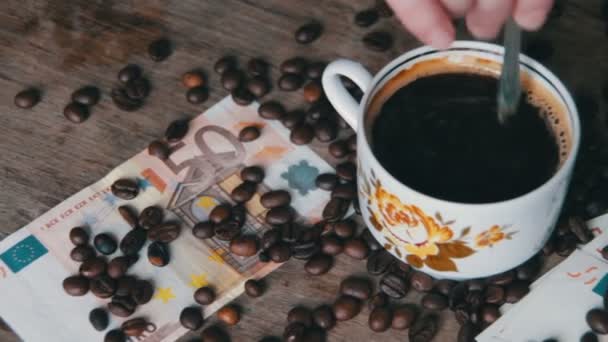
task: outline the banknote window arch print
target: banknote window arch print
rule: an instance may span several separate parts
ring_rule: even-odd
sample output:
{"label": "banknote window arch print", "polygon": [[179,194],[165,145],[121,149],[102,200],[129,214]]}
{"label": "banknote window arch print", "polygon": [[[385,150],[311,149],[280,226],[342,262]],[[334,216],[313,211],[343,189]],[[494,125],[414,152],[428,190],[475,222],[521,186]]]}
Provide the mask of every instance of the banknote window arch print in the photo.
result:
{"label": "banknote window arch print", "polygon": [[[415,268],[426,266],[436,271],[445,272],[458,272],[458,260],[466,258],[484,249],[505,243],[512,239],[517,232],[509,225],[502,225],[496,224],[489,227],[476,227],[466,226],[461,229],[456,229],[458,220],[444,218],[440,212],[428,213],[414,203],[404,203],[395,195],[387,190],[376,177],[372,169],[369,176],[359,168],[361,185],[359,190],[366,201],[366,214],[373,229],[383,233],[386,241],[384,247]],[[461,232],[456,235],[455,231]]]}

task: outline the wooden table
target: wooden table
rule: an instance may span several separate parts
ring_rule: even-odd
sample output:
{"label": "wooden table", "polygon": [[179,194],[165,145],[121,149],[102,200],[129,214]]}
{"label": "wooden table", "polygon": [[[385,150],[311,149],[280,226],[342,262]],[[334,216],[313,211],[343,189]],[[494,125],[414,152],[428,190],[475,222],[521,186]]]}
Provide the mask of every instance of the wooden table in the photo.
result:
{"label": "wooden table", "polygon": [[[148,142],[162,135],[167,124],[177,117],[193,117],[226,96],[212,67],[218,58],[227,54],[238,56],[242,66],[250,57],[261,57],[271,63],[273,80],[278,77],[278,65],[288,57],[299,56],[327,62],[342,56],[360,61],[373,72],[398,55],[420,44],[402,29],[395,18],[381,20],[369,30],[352,25],[354,12],[371,6],[374,1],[328,0],[289,1],[213,0],[128,0],[4,0],[0,6],[0,194],[0,239],[36,218],[82,188],[96,181],[119,164],[147,146]],[[340,280],[351,274],[365,274],[365,264],[341,255],[331,273],[318,277],[309,276],[302,271],[302,261],[290,261],[268,277],[269,291],[259,299],[240,298],[236,301],[244,308],[243,320],[229,331],[234,341],[256,340],[265,335],[280,336],[285,325],[287,310],[296,305],[314,306],[334,301]],[[606,27],[600,16],[600,0],[570,0],[566,5],[564,14],[535,35],[552,41],[555,52],[546,63],[573,90],[582,89],[598,98],[601,82],[608,69]],[[153,91],[144,108],[132,113],[120,112],[109,99],[109,90],[116,81],[116,72],[127,63],[136,63],[142,66],[153,85]],[[373,333],[367,328],[368,308],[354,319],[340,324],[329,333],[329,341],[405,341],[408,333],[400,331]],[[102,101],[93,110],[91,118],[80,126],[70,123],[61,114],[73,90],[88,83],[103,89]],[[203,105],[192,105],[186,102],[180,80],[181,73],[196,68],[207,70],[211,92],[210,99]],[[384,54],[364,49],[361,39],[365,32],[380,29],[395,33],[395,46]],[[308,46],[296,44],[293,37],[294,29],[311,19],[321,20],[325,28],[322,38]],[[147,56],[146,51],[149,41],[162,36],[169,37],[176,47],[173,55],[166,62],[154,63]],[[13,96],[25,87],[34,85],[44,91],[42,102],[32,110],[19,110],[13,106]],[[458,326],[450,311],[441,312],[441,331],[435,341],[454,341]],[[301,92],[290,94],[275,90],[269,98],[279,99],[291,109],[304,108]],[[15,341],[14,335],[0,331],[0,340]],[[407,302],[418,302],[419,294],[410,293]],[[466,33],[459,33],[459,38],[467,38]]]}

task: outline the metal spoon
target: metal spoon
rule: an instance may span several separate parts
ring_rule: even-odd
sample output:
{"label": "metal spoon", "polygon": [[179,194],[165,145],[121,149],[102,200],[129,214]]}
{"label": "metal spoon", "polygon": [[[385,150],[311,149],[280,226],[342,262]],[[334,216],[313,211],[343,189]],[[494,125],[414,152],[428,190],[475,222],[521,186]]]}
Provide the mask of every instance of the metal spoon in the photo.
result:
{"label": "metal spoon", "polygon": [[505,50],[497,97],[498,107],[498,119],[501,124],[505,124],[516,112],[521,95],[521,84],[519,60],[521,45],[521,31],[512,18],[507,23],[505,30],[504,41]]}

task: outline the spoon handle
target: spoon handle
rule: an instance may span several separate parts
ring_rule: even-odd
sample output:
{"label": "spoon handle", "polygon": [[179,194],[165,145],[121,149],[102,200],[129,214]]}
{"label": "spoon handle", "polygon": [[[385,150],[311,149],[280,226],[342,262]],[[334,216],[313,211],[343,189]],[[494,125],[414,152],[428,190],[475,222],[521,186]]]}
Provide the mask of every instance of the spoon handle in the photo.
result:
{"label": "spoon handle", "polygon": [[517,24],[511,18],[506,25],[504,41],[505,51],[503,64],[500,79],[497,98],[498,104],[498,118],[500,122],[504,124],[511,116],[515,114],[521,95],[521,85],[519,59],[521,44],[521,31]]}

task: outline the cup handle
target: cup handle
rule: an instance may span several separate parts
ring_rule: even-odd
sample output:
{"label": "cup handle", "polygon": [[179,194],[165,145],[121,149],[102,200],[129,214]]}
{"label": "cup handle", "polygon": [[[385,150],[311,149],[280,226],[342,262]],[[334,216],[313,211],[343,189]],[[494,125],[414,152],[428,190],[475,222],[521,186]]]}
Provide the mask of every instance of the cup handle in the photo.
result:
{"label": "cup handle", "polygon": [[357,114],[359,111],[359,104],[348,92],[341,81],[340,76],[346,77],[350,79],[366,94],[372,82],[372,76],[361,64],[350,60],[340,59],[329,64],[323,73],[322,82],[325,94],[335,109],[348,124],[356,131],[357,129]]}

